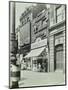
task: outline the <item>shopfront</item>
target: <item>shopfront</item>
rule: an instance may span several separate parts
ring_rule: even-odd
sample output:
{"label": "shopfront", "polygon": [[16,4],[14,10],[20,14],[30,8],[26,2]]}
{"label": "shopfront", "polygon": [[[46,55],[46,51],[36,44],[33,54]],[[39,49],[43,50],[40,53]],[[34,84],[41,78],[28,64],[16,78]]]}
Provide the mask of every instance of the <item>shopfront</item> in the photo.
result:
{"label": "shopfront", "polygon": [[48,50],[47,43],[47,39],[41,40],[42,39],[37,39],[36,42],[31,44],[31,50],[24,58],[26,59],[27,63],[27,69],[29,69],[33,71],[37,71],[41,72],[45,71],[43,72],[47,72],[48,65],[47,67],[48,63],[47,65],[48,61]]}

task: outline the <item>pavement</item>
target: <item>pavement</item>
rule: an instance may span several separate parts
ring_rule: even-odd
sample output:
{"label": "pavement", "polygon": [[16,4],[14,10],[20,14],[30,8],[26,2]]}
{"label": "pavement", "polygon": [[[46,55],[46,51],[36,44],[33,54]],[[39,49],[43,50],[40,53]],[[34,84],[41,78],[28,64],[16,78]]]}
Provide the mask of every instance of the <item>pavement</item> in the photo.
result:
{"label": "pavement", "polygon": [[19,83],[19,87],[26,87],[37,86],[41,86],[54,85],[64,85],[65,83],[65,74],[61,71],[51,72],[47,73],[49,72],[45,73],[47,72],[36,72],[32,71],[22,70],[21,73],[21,77]]}

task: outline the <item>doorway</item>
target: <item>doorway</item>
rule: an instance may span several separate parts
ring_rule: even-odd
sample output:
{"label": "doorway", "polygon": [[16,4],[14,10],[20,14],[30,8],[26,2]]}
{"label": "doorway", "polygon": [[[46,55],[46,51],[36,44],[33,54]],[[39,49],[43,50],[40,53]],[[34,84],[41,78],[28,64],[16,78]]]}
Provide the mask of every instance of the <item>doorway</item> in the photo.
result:
{"label": "doorway", "polygon": [[63,70],[63,45],[61,44],[62,45],[57,45],[55,48],[55,70]]}

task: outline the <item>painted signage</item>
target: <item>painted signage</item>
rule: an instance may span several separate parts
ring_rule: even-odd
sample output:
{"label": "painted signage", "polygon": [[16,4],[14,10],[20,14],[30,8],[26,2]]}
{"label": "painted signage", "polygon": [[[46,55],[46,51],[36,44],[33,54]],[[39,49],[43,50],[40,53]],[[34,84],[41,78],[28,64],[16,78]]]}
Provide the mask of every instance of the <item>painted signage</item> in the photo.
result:
{"label": "painted signage", "polygon": [[31,49],[34,49],[40,47],[47,45],[47,38],[42,40],[41,39],[37,39],[36,42],[31,44]]}
{"label": "painted signage", "polygon": [[28,23],[24,25],[24,26],[20,28],[19,37],[18,35],[19,41],[19,45],[21,46],[25,44],[29,44],[30,42],[30,22],[28,22]]}

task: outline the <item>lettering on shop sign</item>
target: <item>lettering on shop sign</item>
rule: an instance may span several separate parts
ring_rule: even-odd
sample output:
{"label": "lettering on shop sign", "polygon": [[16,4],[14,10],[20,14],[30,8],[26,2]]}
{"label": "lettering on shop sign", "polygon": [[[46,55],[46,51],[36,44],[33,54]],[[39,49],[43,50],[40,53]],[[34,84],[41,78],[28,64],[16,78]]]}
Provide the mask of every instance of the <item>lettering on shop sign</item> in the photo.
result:
{"label": "lettering on shop sign", "polygon": [[47,45],[47,39],[41,40],[42,39],[38,39],[37,41],[36,39],[36,42],[31,44],[31,49],[34,49],[40,47]]}

